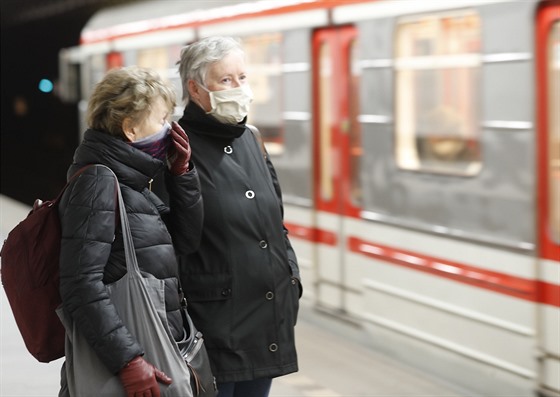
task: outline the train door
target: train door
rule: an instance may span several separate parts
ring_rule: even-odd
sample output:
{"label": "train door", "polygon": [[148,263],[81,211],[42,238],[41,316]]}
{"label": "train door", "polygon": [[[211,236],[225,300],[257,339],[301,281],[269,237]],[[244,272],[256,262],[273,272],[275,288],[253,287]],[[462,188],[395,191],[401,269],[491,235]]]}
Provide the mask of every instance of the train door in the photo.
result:
{"label": "train door", "polygon": [[537,54],[537,73],[538,161],[538,228],[539,232],[538,245],[539,249],[538,278],[538,325],[539,373],[538,386],[543,395],[560,393],[560,228],[560,116],[558,110],[560,106],[560,1],[543,2],[537,14],[536,48]]}
{"label": "train door", "polygon": [[352,287],[346,284],[345,251],[348,230],[348,219],[358,216],[360,195],[358,172],[360,152],[359,126],[356,121],[358,112],[358,75],[356,66],[357,56],[357,33],[355,28],[351,26],[340,27],[317,30],[313,37],[313,74],[314,122],[313,126],[314,140],[314,193],[316,244],[316,302],[319,307],[346,312],[350,303],[348,297],[352,295]]}

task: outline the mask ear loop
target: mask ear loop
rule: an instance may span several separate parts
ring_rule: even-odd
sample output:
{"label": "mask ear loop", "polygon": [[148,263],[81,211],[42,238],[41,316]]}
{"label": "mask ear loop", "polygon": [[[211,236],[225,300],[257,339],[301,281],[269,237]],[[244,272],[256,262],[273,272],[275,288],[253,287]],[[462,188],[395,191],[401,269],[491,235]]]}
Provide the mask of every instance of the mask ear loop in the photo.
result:
{"label": "mask ear loop", "polygon": [[[204,90],[209,94],[211,109],[211,110],[205,113],[210,114],[211,114],[216,111],[216,101],[213,94],[213,91],[211,91],[203,85],[198,82],[196,82],[197,85]],[[201,104],[198,105],[202,108]]]}
{"label": "mask ear loop", "polygon": [[210,93],[213,91],[211,91],[203,85],[200,83],[196,81],[196,84],[201,88],[207,92]]}
{"label": "mask ear loop", "polygon": [[[213,98],[212,100],[212,95],[210,90],[200,83],[194,79],[191,80],[195,82],[195,84],[208,93],[209,93],[212,109],[214,109],[215,105]],[[204,107],[200,101],[198,99],[194,100],[194,98],[190,98],[202,109],[204,109]]]}

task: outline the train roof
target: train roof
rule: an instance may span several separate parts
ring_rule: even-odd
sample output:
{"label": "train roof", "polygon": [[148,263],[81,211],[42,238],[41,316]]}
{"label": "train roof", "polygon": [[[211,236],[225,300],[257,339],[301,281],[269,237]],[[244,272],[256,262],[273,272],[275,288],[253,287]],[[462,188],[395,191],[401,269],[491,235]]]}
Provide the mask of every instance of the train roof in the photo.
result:
{"label": "train roof", "polygon": [[105,8],[97,12],[86,24],[81,33],[81,43],[89,43],[111,38],[141,33],[149,31],[194,25],[213,20],[220,20],[232,18],[238,15],[260,13],[264,11],[317,2],[317,0],[199,0],[186,1],[165,0],[146,0],[135,3],[121,5]]}
{"label": "train roof", "polygon": [[[228,35],[236,29],[268,30],[278,28],[279,19],[255,18],[249,27],[244,19],[250,17],[271,17],[287,12],[294,12],[295,17],[281,22],[292,27],[310,26],[314,23],[318,26],[330,23],[343,24],[369,18],[377,18],[391,16],[401,16],[413,13],[478,6],[491,3],[531,1],[538,2],[538,0],[455,0],[451,2],[439,0],[430,1],[408,0],[192,0],[185,1],[170,0],[143,0],[138,2],[105,8],[97,12],[87,23],[81,33],[81,44],[94,44],[148,33],[168,31],[178,33],[182,29],[183,37],[191,36],[195,38],[193,31],[203,25],[212,26],[223,25]],[[300,18],[295,16],[298,11]]]}

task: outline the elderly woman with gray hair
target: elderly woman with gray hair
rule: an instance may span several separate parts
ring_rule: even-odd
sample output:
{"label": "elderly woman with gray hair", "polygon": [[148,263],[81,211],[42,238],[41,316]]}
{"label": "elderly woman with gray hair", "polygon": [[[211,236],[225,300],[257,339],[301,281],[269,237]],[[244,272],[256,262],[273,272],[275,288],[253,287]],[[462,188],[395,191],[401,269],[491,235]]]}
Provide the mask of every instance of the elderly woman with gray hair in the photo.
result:
{"label": "elderly woman with gray hair", "polygon": [[272,378],[298,371],[294,332],[301,293],[300,275],[296,257],[283,224],[283,207],[280,187],[276,173],[257,132],[250,129],[246,123],[252,97],[243,49],[237,41],[229,37],[210,37],[186,46],[182,51],[179,68],[186,107],[179,123],[188,134],[193,151],[192,159],[199,173],[204,204],[204,219],[200,248],[180,259],[180,276],[189,304],[189,311],[197,327],[202,331],[218,387],[219,397],[268,397]]}

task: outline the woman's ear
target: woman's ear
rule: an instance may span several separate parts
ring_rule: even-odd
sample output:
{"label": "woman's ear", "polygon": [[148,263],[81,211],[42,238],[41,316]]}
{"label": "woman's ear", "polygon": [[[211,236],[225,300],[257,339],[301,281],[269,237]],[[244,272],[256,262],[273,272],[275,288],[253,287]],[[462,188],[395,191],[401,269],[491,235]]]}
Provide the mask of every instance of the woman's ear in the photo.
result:
{"label": "woman's ear", "polygon": [[132,120],[129,118],[125,118],[122,123],[122,128],[123,132],[126,137],[130,142],[134,142],[136,137],[135,134],[134,128],[132,126]]}
{"label": "woman's ear", "polygon": [[192,99],[195,99],[195,102],[200,103],[200,94],[199,92],[201,89],[196,82],[192,79],[191,78],[188,82],[188,88],[189,94]]}

